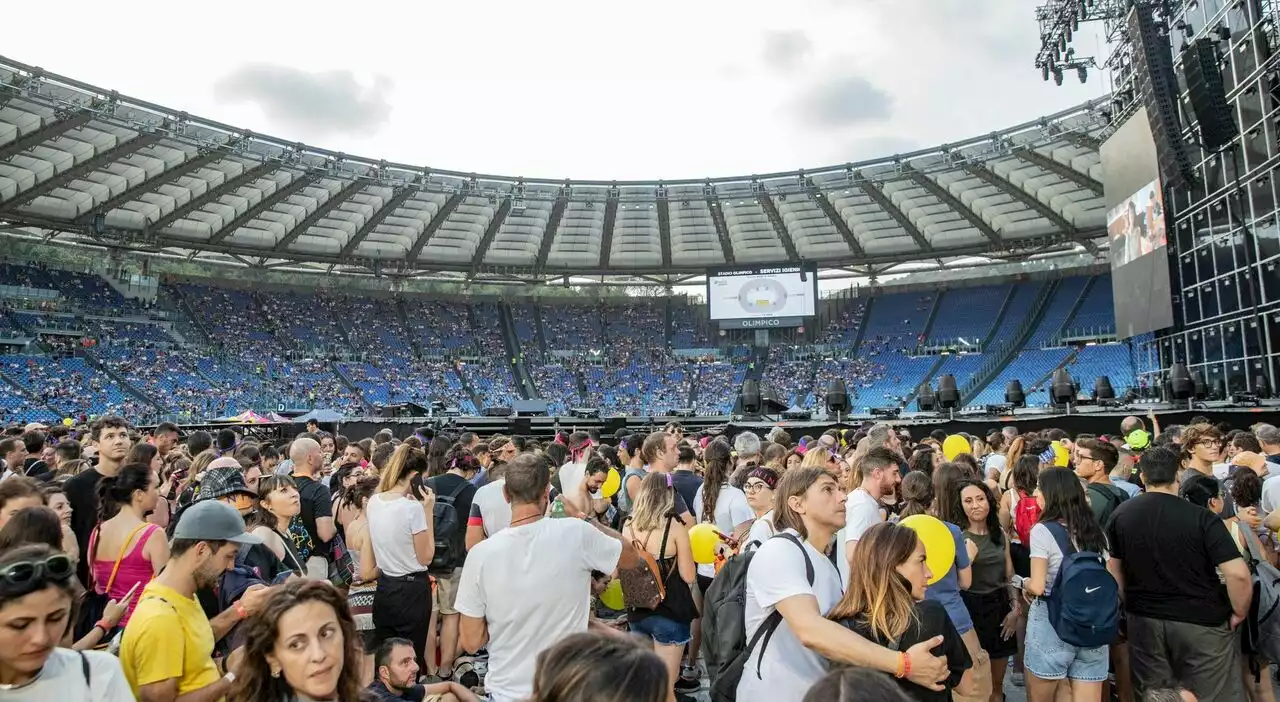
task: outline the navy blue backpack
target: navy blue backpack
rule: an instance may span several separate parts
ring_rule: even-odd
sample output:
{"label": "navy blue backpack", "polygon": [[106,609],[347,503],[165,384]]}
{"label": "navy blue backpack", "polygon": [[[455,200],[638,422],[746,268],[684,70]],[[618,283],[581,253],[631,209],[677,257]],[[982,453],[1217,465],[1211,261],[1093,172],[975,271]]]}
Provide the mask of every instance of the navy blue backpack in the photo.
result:
{"label": "navy blue backpack", "polygon": [[1117,582],[1108,571],[1102,554],[1090,551],[1077,551],[1073,545],[1065,527],[1057,522],[1044,522],[1063,554],[1063,560],[1047,599],[1049,620],[1060,639],[1071,646],[1090,648],[1111,644],[1117,635],[1120,616],[1120,602]]}

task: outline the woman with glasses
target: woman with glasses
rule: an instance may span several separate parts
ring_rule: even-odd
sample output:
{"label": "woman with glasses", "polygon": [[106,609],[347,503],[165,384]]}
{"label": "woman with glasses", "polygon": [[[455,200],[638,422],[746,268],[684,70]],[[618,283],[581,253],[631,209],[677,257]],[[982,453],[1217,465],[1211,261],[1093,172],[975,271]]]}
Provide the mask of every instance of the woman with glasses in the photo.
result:
{"label": "woman with glasses", "polygon": [[773,521],[775,489],[780,477],[777,472],[769,468],[756,468],[748,473],[744,488],[748,503],[756,516],[745,539],[738,539],[744,548],[755,548],[762,544],[776,532]]}
{"label": "woman with glasses", "polygon": [[130,702],[134,700],[118,660],[109,654],[94,651],[80,652],[58,647],[64,640],[70,627],[72,603],[79,593],[74,567],[69,557],[46,545],[28,545],[0,554],[0,698],[8,702],[46,702],[50,700],[85,700],[91,702]]}

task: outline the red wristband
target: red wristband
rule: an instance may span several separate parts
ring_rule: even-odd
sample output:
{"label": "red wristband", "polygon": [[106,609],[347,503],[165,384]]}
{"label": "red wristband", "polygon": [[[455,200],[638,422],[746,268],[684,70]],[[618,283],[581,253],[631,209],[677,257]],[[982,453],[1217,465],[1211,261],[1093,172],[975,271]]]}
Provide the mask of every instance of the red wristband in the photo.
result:
{"label": "red wristband", "polygon": [[248,618],[249,614],[240,601],[233,602],[233,608],[237,615],[239,619],[243,620]]}
{"label": "red wristband", "polygon": [[108,633],[114,628],[106,619],[102,619],[96,622],[94,626],[102,629],[104,633]]}

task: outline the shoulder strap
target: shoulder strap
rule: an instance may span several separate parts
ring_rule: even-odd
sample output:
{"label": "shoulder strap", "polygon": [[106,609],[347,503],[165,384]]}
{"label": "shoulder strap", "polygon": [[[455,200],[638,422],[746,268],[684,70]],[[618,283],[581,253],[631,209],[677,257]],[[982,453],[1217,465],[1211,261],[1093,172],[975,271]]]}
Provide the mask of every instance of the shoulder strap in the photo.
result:
{"label": "shoulder strap", "polygon": [[148,526],[149,522],[143,522],[137,526],[131,531],[122,544],[118,555],[113,565],[112,571],[106,586],[106,594],[109,594],[123,559],[127,553],[127,550],[135,535],[144,528]]}
{"label": "shoulder strap", "polygon": [[[761,642],[757,663],[757,678],[762,680],[761,673],[763,656],[770,640],[783,619],[781,614],[776,608],[761,624],[748,646],[747,651],[753,650],[757,642]],[[786,532],[780,532],[774,535],[785,539],[795,544],[800,550],[805,559],[807,580],[812,587],[815,581],[815,573],[813,564],[802,541],[794,535]]]}
{"label": "shoulder strap", "polygon": [[1239,528],[1237,523],[1232,525],[1238,529],[1240,533],[1244,534],[1244,539],[1251,562],[1250,565],[1253,566],[1264,561],[1265,559],[1261,551],[1261,543],[1255,534],[1248,528]]}
{"label": "shoulder strap", "polygon": [[455,500],[467,487],[471,486],[469,482],[464,479],[459,486],[455,488],[452,492],[446,496],[452,500]]}
{"label": "shoulder strap", "polygon": [[91,675],[90,664],[87,657],[83,651],[77,651],[80,657],[82,674],[86,685],[92,691],[91,680]]}
{"label": "shoulder strap", "polygon": [[815,582],[816,575],[813,564],[803,543],[798,537],[792,534],[784,532],[780,532],[774,535],[780,537],[793,543],[799,548],[805,560],[806,572],[808,583],[812,586]]}
{"label": "shoulder strap", "polygon": [[1065,526],[1058,522],[1054,521],[1041,522],[1050,532],[1063,554],[1064,558],[1076,552],[1076,550],[1070,539]]}

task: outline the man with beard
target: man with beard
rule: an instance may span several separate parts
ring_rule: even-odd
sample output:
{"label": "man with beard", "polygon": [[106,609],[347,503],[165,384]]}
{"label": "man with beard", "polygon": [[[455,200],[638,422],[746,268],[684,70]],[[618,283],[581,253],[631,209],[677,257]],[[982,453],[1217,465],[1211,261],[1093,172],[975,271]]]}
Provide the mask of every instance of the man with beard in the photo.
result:
{"label": "man with beard", "polygon": [[145,702],[173,702],[181,697],[186,702],[214,702],[225,697],[235,676],[232,671],[220,677],[212,656],[216,642],[238,623],[258,610],[271,591],[261,586],[251,588],[226,611],[209,621],[195,596],[197,590],[216,586],[222,574],[233,567],[240,544],[260,543],[257,537],[246,534],[243,520],[235,508],[213,499],[196,503],[186,511],[176,527],[170,547],[171,557],[164,570],[139,593],[137,606],[123,634],[119,659],[136,698]]}

